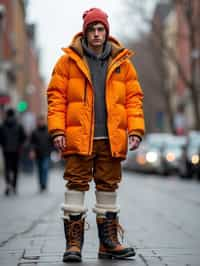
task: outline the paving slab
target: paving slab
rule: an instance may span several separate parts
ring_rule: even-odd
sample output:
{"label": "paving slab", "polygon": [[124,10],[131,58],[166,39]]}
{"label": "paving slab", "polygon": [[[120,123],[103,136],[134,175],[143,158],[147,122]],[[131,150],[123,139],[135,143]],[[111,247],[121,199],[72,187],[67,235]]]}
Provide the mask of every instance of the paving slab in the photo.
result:
{"label": "paving slab", "polygon": [[[128,265],[139,266],[200,266],[200,232],[199,228],[200,214],[200,200],[199,193],[200,183],[193,181],[188,182],[180,180],[176,177],[166,178],[151,175],[145,176],[129,172],[124,172],[124,178],[121,186],[119,190],[119,201],[121,206],[120,217],[120,222],[123,226],[125,230],[125,242],[135,248],[137,252],[135,258],[127,260],[99,260],[97,257],[98,247],[97,230],[95,216],[91,210],[94,203],[94,185],[91,183],[91,190],[86,196],[86,203],[89,209],[86,221],[85,241],[83,249],[83,261],[78,265],[97,266],[106,265],[124,266]],[[19,188],[19,195],[7,198],[3,194],[4,184],[0,176],[0,266],[26,266],[35,265],[39,266],[54,265],[60,266],[69,265],[75,265],[72,263],[62,263],[62,256],[65,244],[62,219],[60,217],[60,206],[64,197],[64,182],[62,179],[62,169],[54,169],[50,175],[49,193],[39,194],[38,191],[37,180],[35,175],[29,176],[22,174],[20,179]]]}

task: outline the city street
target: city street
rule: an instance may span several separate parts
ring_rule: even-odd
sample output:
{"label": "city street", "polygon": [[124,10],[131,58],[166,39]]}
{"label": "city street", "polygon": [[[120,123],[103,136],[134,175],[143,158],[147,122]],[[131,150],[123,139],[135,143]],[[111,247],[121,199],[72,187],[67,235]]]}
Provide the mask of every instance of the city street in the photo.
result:
{"label": "city street", "polygon": [[[91,266],[200,266],[200,22],[200,0],[158,0],[138,1],[106,0],[62,1],[46,0],[0,0],[0,266],[70,266],[77,263],[63,263],[62,260],[69,261],[82,260],[78,265]],[[91,180],[88,172],[89,167],[93,167],[92,172],[96,174],[97,192],[93,181],[90,185],[90,189],[87,193],[84,206],[84,193],[71,192],[67,194],[63,177],[65,164],[62,158],[68,160],[65,175],[69,182],[67,188],[83,190],[88,187],[87,180]],[[127,158],[122,162],[123,178],[116,195],[116,183],[120,178],[119,160]],[[127,257],[134,253],[135,257],[120,259],[107,259]],[[79,250],[85,240],[81,256]],[[117,213],[120,206],[118,225]],[[49,181],[47,175],[50,166]],[[101,193],[108,189],[110,193]],[[66,247],[65,233],[68,242]],[[63,210],[65,219],[63,226]]]}
{"label": "city street", "polygon": [[[124,241],[136,248],[137,254],[134,259],[115,261],[104,261],[97,259],[98,244],[95,217],[91,210],[94,199],[93,187],[87,195],[86,201],[89,209],[87,220],[85,236],[85,242],[83,250],[83,262],[78,264],[85,265],[121,265],[148,266],[200,266],[200,254],[199,250],[200,244],[200,183],[194,181],[187,181],[181,180],[176,177],[162,178],[158,176],[148,175],[142,175],[126,172],[119,193],[119,200],[121,207],[120,222],[125,230],[125,239]],[[36,176],[29,176],[21,175],[19,183],[19,195],[7,197],[3,195],[4,187],[3,178],[0,179],[0,266],[27,266],[34,265],[41,266],[52,265],[63,266],[67,264],[62,263],[62,256],[65,246],[62,220],[60,218],[60,212],[59,208],[63,200],[64,183],[61,170],[52,170],[50,177],[49,192],[41,194],[38,191]]]}

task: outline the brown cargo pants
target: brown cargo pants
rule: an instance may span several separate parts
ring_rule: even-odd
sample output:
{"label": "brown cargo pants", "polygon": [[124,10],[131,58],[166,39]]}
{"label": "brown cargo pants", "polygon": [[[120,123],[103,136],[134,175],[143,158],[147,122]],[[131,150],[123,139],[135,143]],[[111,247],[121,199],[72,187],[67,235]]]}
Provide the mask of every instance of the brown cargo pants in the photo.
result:
{"label": "brown cargo pants", "polygon": [[84,191],[89,190],[89,181],[94,180],[96,186],[96,190],[113,192],[118,188],[118,184],[121,180],[121,159],[112,157],[110,149],[109,140],[105,140],[94,140],[93,147],[93,151],[91,156],[73,155],[68,155],[66,158],[66,164],[65,168],[64,179],[68,181],[66,187],[71,190]]}

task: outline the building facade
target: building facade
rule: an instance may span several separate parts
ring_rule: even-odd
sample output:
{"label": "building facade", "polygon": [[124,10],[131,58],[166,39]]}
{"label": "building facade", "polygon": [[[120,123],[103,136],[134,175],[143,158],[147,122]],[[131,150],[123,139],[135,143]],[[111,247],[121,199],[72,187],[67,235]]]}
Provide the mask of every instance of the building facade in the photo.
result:
{"label": "building facade", "polygon": [[19,108],[21,102],[26,102],[27,110],[35,115],[39,114],[43,111],[44,103],[44,85],[43,79],[41,77],[39,65],[39,52],[36,44],[35,31],[35,25],[28,25],[26,21],[26,1],[20,0],[0,0],[0,54],[0,109],[3,110],[11,106],[19,111],[26,111]]}

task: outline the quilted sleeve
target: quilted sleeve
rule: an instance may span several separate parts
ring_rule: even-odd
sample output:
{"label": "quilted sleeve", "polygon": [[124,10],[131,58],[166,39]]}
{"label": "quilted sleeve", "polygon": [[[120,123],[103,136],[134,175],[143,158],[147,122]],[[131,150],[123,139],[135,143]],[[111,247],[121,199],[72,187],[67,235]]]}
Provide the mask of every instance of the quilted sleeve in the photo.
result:
{"label": "quilted sleeve", "polygon": [[141,88],[140,84],[138,80],[136,71],[134,67],[130,61],[129,60],[127,64],[126,79],[126,106],[128,125],[128,134],[131,135],[137,135],[141,137],[144,135],[145,130],[145,126],[143,108],[143,92]]}
{"label": "quilted sleeve", "polygon": [[69,70],[69,60],[67,55],[63,55],[58,61],[55,66],[52,73],[51,79],[48,86],[47,91],[48,113],[48,130],[49,132],[52,136],[59,133],[60,134],[64,134],[65,130],[66,113],[67,101],[67,94]]}

